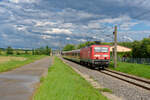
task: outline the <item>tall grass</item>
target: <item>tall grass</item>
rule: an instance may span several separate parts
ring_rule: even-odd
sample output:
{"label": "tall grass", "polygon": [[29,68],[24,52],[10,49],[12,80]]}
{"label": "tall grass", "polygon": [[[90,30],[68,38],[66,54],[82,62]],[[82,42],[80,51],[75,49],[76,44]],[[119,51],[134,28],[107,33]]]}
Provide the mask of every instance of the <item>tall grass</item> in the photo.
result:
{"label": "tall grass", "polygon": [[118,62],[118,67],[117,68],[113,68],[111,63],[111,67],[110,68],[114,70],[122,72],[133,75],[145,78],[150,79],[150,65],[138,64],[128,63],[122,62]]}
{"label": "tall grass", "polygon": [[61,61],[60,59],[56,58],[55,57],[55,61],[53,66],[51,66],[49,70],[48,75],[44,80],[44,82],[42,78],[42,82],[40,87],[34,97],[34,100],[107,100],[107,98],[101,95],[99,91],[93,88],[88,82],[75,72],[68,66]]}
{"label": "tall grass", "polygon": [[44,56],[40,56],[26,55],[23,55],[19,56],[15,56],[18,57],[24,57],[27,59],[23,61],[12,60],[4,63],[1,63],[0,66],[0,72],[8,71],[18,67],[20,67],[26,64],[28,64],[35,61],[36,60],[40,59],[41,58],[46,57]]}

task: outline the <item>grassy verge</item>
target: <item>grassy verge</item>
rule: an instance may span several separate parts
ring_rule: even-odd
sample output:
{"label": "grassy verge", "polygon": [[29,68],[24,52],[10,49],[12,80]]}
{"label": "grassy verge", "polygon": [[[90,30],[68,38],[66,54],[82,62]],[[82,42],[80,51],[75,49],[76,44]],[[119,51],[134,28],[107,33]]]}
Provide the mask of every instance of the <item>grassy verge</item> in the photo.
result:
{"label": "grassy verge", "polygon": [[112,90],[111,90],[107,88],[99,88],[98,90],[101,92],[105,92],[112,93]]}
{"label": "grassy verge", "polygon": [[[18,57],[23,57],[27,59],[23,61],[12,60],[4,63],[1,63],[0,66],[0,72],[2,72],[14,69],[15,68],[20,67],[26,64],[28,64],[35,61],[36,60],[40,59],[46,56],[41,55],[43,56],[39,56],[27,55],[22,55],[20,56],[15,56]],[[13,57],[14,57],[14,56],[13,55]]]}
{"label": "grassy verge", "polygon": [[112,64],[110,68],[113,70],[119,71],[125,73],[137,76],[145,78],[150,79],[150,66],[149,65],[139,64],[135,64],[122,62],[118,62],[118,67],[114,69],[112,66]]}
{"label": "grassy verge", "polygon": [[55,58],[54,64],[49,70],[48,75],[43,81],[43,77],[41,80],[42,83],[40,87],[34,97],[34,100],[107,100],[107,98],[101,95],[98,90],[94,89],[89,83],[74,71],[68,66],[62,62],[59,58]]}

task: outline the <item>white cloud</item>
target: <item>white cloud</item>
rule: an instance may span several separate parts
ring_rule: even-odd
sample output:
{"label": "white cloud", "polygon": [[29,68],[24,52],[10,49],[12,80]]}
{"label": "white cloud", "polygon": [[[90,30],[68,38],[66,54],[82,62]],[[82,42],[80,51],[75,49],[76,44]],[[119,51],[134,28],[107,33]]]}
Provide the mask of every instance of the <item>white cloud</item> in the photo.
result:
{"label": "white cloud", "polygon": [[66,40],[70,40],[72,38],[68,37],[67,36]]}
{"label": "white cloud", "polygon": [[[80,19],[92,18],[96,18],[101,16],[99,15],[98,15],[86,12],[80,10],[70,9],[72,8],[67,8],[65,9],[64,9],[60,12],[58,12],[58,15],[64,17],[71,18]],[[74,19],[72,19],[72,20],[73,20]]]}
{"label": "white cloud", "polygon": [[32,3],[38,1],[36,0],[9,0],[10,2],[17,3]]}
{"label": "white cloud", "polygon": [[120,30],[126,30],[124,31],[129,30],[132,29],[130,28],[136,25],[137,24],[139,23],[137,22],[125,22],[120,25]]}
{"label": "white cloud", "polygon": [[4,32],[2,35],[3,38],[7,38],[8,36],[8,34],[7,36]]}
{"label": "white cloud", "polygon": [[94,39],[97,39],[99,37],[93,36]]}
{"label": "white cloud", "polygon": [[9,0],[10,2],[19,3],[19,0]]}
{"label": "white cloud", "polygon": [[34,26],[40,27],[41,26],[45,26],[50,25],[51,26],[57,24],[53,22],[48,22],[36,21],[36,25]]}
{"label": "white cloud", "polygon": [[134,41],[131,37],[123,36],[123,39],[127,39],[129,41],[133,42]]}
{"label": "white cloud", "polygon": [[21,25],[13,25],[14,28],[19,31],[26,31],[26,28],[28,27]]}
{"label": "white cloud", "polygon": [[54,29],[45,31],[45,33],[54,34],[54,33],[57,34],[72,34],[72,32],[70,30],[66,29],[52,28]]}
{"label": "white cloud", "polygon": [[150,4],[149,0],[132,0],[132,3],[131,0],[125,0],[124,3],[129,5],[132,6],[140,7],[144,8],[148,8],[149,10]]}
{"label": "white cloud", "polygon": [[26,31],[26,26],[15,26],[15,28],[19,31]]}
{"label": "white cloud", "polygon": [[0,7],[0,14],[5,14],[7,10],[8,9],[6,9],[2,7]]}
{"label": "white cloud", "polygon": [[52,29],[52,32],[55,33],[61,33],[72,34],[72,32],[70,30],[66,29],[61,29],[56,28]]}
{"label": "white cloud", "polygon": [[26,27],[18,27],[17,29],[20,31],[25,31],[26,29]]}
{"label": "white cloud", "polygon": [[[126,22],[126,23],[132,20],[131,19],[129,16],[123,15],[125,16],[122,16],[114,18],[106,18],[95,20],[91,20],[88,24],[89,28],[100,28],[106,24],[109,23],[107,24],[119,25]],[[108,26],[109,28],[109,25]]]}
{"label": "white cloud", "polygon": [[82,39],[77,40],[80,42],[86,42],[88,40]]}
{"label": "white cloud", "polygon": [[17,18],[22,20],[17,20],[17,19],[15,20],[19,23],[17,24],[23,24],[21,23],[28,25],[35,25],[35,23],[39,20],[32,19],[28,18],[30,19],[25,19],[21,17]]}
{"label": "white cloud", "polygon": [[130,21],[132,19],[130,17],[125,15],[126,16],[122,16],[115,18],[107,18],[97,21],[100,23],[106,23],[115,24],[119,24],[123,22]]}
{"label": "white cloud", "polygon": [[88,26],[88,28],[95,29],[101,28],[101,25],[98,23],[89,23]]}
{"label": "white cloud", "polygon": [[[97,40],[102,39],[102,41],[106,41],[108,37],[106,37],[106,34],[111,34],[114,30],[113,25],[118,24],[120,25],[121,33],[119,29],[118,35],[122,35],[121,31],[122,32],[126,33],[124,35],[132,34],[132,36],[128,36],[134,39],[139,39],[139,37],[143,38],[144,36],[140,34],[149,34],[150,36],[150,32],[139,32],[135,31],[131,32],[130,29],[135,25],[140,23],[130,21],[133,20],[127,14],[131,12],[130,11],[124,13],[124,7],[130,8],[132,6],[125,5],[127,6],[124,6],[129,0],[126,2],[121,5],[118,3],[123,1],[121,0],[113,0],[106,3],[107,1],[108,0],[99,0],[101,1],[95,0],[96,1],[101,2],[106,1],[106,2],[103,3],[110,4],[111,5],[106,5],[112,7],[112,10],[114,10],[113,8],[116,8],[126,15],[123,15],[119,12],[116,15],[110,14],[116,11],[108,12],[107,11],[107,7],[104,6],[103,8],[96,6],[93,1],[93,3],[95,6],[93,10],[93,6],[89,10],[90,6],[86,7],[81,10],[79,6],[79,8],[69,8],[72,6],[65,6],[63,10],[62,7],[60,8],[56,6],[51,6],[52,4],[49,3],[50,0],[39,0],[42,2],[38,5],[36,5],[38,0],[2,0],[5,1],[0,3],[1,24],[1,28],[2,32],[10,33],[13,37],[14,35],[13,39],[18,38],[18,34],[21,38],[27,37],[31,38],[26,40],[33,42],[35,42],[36,46],[36,42],[31,40],[37,39],[35,40],[41,42],[45,45],[45,43],[51,43],[53,47],[54,40],[53,34],[57,34],[55,38],[62,40],[70,40],[70,35],[72,41],[76,40],[76,42],[80,41],[85,42],[88,37],[92,40],[93,39]],[[17,25],[14,29],[7,27],[8,28],[3,28],[4,24],[9,24],[10,26]],[[133,0],[133,4],[132,4],[130,0],[130,4],[135,5],[134,7],[138,6],[135,0]],[[117,5],[111,4],[112,3],[110,2],[115,2],[118,1]],[[127,37],[123,37],[127,40],[131,40],[132,39],[127,39],[128,35]],[[1,36],[3,37],[7,37],[5,34]],[[13,31],[9,31],[9,29],[15,30]],[[8,34],[8,38],[12,38]],[[65,35],[69,35],[66,39]],[[32,4],[34,1],[36,4]],[[105,25],[108,28],[104,28]],[[19,45],[22,46],[21,42]],[[140,1],[142,0],[138,0],[136,1]],[[97,10],[96,8],[98,8],[98,12]],[[49,42],[45,42],[45,41],[49,41]],[[123,32],[125,31],[128,33]],[[120,16],[118,17],[115,16]],[[135,36],[140,36],[138,37]],[[28,43],[23,43],[26,44]],[[55,5],[55,1],[54,4]]]}
{"label": "white cloud", "polygon": [[73,23],[64,23],[62,24],[58,27],[65,28],[75,28],[75,24],[74,26]]}
{"label": "white cloud", "polygon": [[[114,18],[106,18],[95,20],[90,21],[88,24],[88,28],[95,29],[95,31],[99,32],[102,31],[107,30],[105,31],[110,32],[114,30],[112,27],[115,25],[118,25],[122,31],[125,30],[130,30],[131,28],[132,27],[137,24],[139,24],[139,22],[131,22],[132,20],[129,16],[123,15],[125,16],[122,16]],[[107,25],[108,24],[110,25]]]}
{"label": "white cloud", "polygon": [[42,35],[42,37],[41,35],[42,39],[50,39],[54,37],[47,35]]}
{"label": "white cloud", "polygon": [[81,11],[80,10],[77,14],[78,17],[83,18],[89,18],[94,17],[98,17],[98,16],[93,14]]}

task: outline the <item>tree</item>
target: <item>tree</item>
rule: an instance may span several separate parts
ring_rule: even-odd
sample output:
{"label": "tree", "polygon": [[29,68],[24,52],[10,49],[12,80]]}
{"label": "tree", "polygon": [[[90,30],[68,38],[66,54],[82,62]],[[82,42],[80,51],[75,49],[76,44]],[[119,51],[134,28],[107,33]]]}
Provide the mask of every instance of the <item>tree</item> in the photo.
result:
{"label": "tree", "polygon": [[133,42],[119,42],[118,44],[122,46],[129,47],[127,48],[132,48]]}
{"label": "tree", "polygon": [[69,44],[67,44],[63,49],[63,51],[67,51],[74,50],[75,49],[75,45]]}
{"label": "tree", "polygon": [[35,51],[36,50],[32,49],[32,55],[35,55]]}
{"label": "tree", "polygon": [[149,56],[149,48],[150,42],[150,38],[146,38],[142,40],[141,49],[143,59],[144,58],[149,58],[150,54]]}
{"label": "tree", "polygon": [[45,48],[45,53],[46,55],[50,55],[51,51],[51,47],[50,49],[47,45]]}
{"label": "tree", "polygon": [[35,49],[34,52],[35,55],[40,55],[40,53],[38,49]]}
{"label": "tree", "polygon": [[141,58],[141,42],[137,41],[134,41],[132,47],[132,57],[137,58]]}
{"label": "tree", "polygon": [[41,47],[36,49],[32,49],[32,55],[50,55],[51,49],[51,47],[50,49],[47,45],[46,47]]}
{"label": "tree", "polygon": [[13,47],[12,49],[9,45],[8,48],[6,50],[6,54],[7,54],[10,55],[8,54],[12,55],[13,53]]}
{"label": "tree", "polygon": [[2,54],[2,50],[0,48],[0,56]]}
{"label": "tree", "polygon": [[16,54],[16,55],[20,55],[21,54],[17,49]]}
{"label": "tree", "polygon": [[79,44],[77,47],[77,49],[78,49],[88,46],[96,44],[96,41],[87,41],[87,42]]}
{"label": "tree", "polygon": [[80,44],[77,46],[77,50],[78,49],[82,48],[86,46],[85,44]]}
{"label": "tree", "polygon": [[29,54],[27,49],[26,51],[25,49],[25,54]]}
{"label": "tree", "polygon": [[149,58],[150,54],[150,38],[146,38],[141,41],[134,41],[132,47],[132,57],[137,58]]}
{"label": "tree", "polygon": [[40,55],[45,55],[46,53],[46,51],[44,47],[40,47],[42,48],[39,48]]}
{"label": "tree", "polygon": [[147,45],[147,52],[150,57],[150,45]]}

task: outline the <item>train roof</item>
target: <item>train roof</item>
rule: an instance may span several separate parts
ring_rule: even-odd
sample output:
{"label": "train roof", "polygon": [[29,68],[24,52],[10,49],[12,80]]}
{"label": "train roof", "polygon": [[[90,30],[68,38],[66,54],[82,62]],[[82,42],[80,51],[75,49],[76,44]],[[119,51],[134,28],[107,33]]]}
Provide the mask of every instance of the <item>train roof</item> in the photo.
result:
{"label": "train roof", "polygon": [[63,51],[63,53],[67,53],[74,52],[78,52],[76,53],[80,52],[80,49],[77,49],[77,50],[65,51]]}
{"label": "train roof", "polygon": [[80,49],[91,47],[102,46],[106,47],[110,47],[110,45],[103,45],[96,44],[88,46],[87,46]]}
{"label": "train roof", "polygon": [[64,51],[61,53],[65,53],[76,52],[76,53],[80,52],[80,50],[85,48],[92,47],[102,46],[105,47],[111,47],[108,45],[90,45],[92,46],[87,46],[80,49],[68,51]]}
{"label": "train roof", "polygon": [[107,45],[91,45],[90,47],[100,46],[109,47],[111,46]]}

